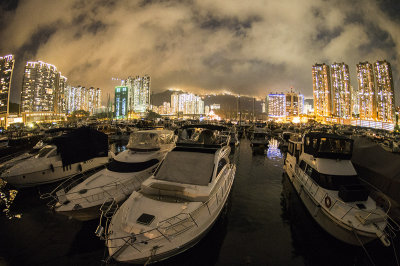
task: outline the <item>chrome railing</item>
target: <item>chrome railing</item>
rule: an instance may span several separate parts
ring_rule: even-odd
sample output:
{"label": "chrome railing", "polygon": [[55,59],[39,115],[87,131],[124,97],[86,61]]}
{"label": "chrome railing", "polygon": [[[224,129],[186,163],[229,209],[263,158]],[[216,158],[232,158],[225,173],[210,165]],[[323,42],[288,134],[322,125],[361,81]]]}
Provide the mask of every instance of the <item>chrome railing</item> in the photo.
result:
{"label": "chrome railing", "polygon": [[87,178],[100,171],[106,168],[106,165],[101,165],[101,166],[91,169],[82,173],[79,173],[72,176],[60,184],[54,189],[50,192],[41,194],[40,197],[42,199],[50,199],[50,201],[46,204],[50,207],[54,207],[55,203],[63,203],[66,199],[65,195],[74,187],[79,184],[86,180]]}

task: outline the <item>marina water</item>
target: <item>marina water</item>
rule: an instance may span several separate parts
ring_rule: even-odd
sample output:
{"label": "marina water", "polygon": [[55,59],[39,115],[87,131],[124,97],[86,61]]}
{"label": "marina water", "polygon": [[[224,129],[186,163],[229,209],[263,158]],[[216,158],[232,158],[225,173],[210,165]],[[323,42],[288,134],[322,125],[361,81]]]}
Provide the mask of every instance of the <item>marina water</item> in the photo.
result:
{"label": "marina water", "polygon": [[[386,248],[377,240],[365,246],[365,249],[348,245],[336,240],[319,227],[306,210],[288,179],[283,173],[283,155],[277,147],[277,142],[273,139],[264,154],[253,154],[248,140],[243,139],[238,150],[230,156],[237,165],[237,172],[231,195],[220,217],[207,235],[195,246],[182,254],[161,262],[156,265],[375,265],[397,265],[394,250],[400,245],[397,237],[394,246]],[[101,265],[101,261],[105,256],[104,242],[97,238],[94,233],[99,221],[81,222],[53,213],[39,197],[38,193],[47,188],[40,187],[18,191],[14,201],[10,206],[8,216],[2,213],[0,219],[0,265]],[[7,197],[9,191],[3,188],[1,192],[3,197]],[[122,151],[125,147],[116,145],[115,149]]]}

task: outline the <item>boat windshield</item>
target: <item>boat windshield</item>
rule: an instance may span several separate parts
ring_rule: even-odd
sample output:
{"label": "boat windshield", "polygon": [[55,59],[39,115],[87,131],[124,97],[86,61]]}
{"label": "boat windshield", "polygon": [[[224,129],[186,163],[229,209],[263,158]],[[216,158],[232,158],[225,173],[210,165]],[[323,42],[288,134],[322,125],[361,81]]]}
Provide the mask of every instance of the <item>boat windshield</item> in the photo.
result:
{"label": "boat windshield", "polygon": [[329,153],[347,154],[351,154],[352,150],[351,149],[352,144],[351,140],[342,139],[322,138],[321,137],[318,152]]}
{"label": "boat windshield", "polygon": [[334,190],[338,190],[342,186],[346,186],[360,184],[359,180],[357,175],[346,176],[338,175],[332,175],[320,174],[319,179],[320,179],[318,183],[323,187],[327,189]]}
{"label": "boat windshield", "polygon": [[107,165],[107,169],[110,171],[121,173],[139,172],[149,168],[155,165],[160,161],[156,159],[154,159],[143,162],[137,162],[133,163],[125,162],[121,162],[114,159]]}
{"label": "boat windshield", "polygon": [[40,158],[44,157],[55,148],[53,147],[45,147],[41,149],[38,154],[38,158]]}
{"label": "boat windshield", "polygon": [[160,147],[161,142],[160,144],[159,134],[151,132],[134,132],[136,133],[131,133],[129,141],[127,148],[132,149],[147,149],[145,150],[154,149],[159,149]]}
{"label": "boat windshield", "polygon": [[206,186],[211,181],[213,173],[214,165],[214,154],[197,152],[175,151],[171,151],[167,156],[165,160],[156,174],[156,179],[161,180],[180,183]]}
{"label": "boat windshield", "polygon": [[254,139],[267,139],[268,137],[268,135],[264,133],[254,133]]}

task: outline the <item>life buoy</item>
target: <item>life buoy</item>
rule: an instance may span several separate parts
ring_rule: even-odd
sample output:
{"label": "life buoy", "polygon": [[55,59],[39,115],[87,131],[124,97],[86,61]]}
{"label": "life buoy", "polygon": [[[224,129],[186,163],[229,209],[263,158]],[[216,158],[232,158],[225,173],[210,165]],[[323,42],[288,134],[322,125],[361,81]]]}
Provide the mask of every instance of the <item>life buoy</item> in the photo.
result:
{"label": "life buoy", "polygon": [[331,206],[331,200],[329,196],[326,196],[324,202],[325,200],[325,206],[328,208],[332,207]]}

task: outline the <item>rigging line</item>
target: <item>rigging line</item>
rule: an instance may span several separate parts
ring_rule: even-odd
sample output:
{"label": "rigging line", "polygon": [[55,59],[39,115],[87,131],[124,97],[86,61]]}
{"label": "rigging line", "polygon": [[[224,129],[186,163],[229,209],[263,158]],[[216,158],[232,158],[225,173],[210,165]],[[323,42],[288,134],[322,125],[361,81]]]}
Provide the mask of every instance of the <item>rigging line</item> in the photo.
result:
{"label": "rigging line", "polygon": [[374,266],[376,265],[373,261],[370,255],[366,249],[364,245],[360,239],[359,238],[356,232],[354,231],[354,227],[352,227],[352,230],[360,244],[361,244],[361,246],[365,252],[372,265]]}
{"label": "rigging line", "polygon": [[393,239],[391,235],[388,236],[391,238],[391,241],[395,257],[397,265],[399,266],[400,265],[398,259],[395,247],[395,244]]}

